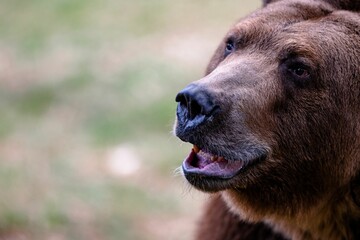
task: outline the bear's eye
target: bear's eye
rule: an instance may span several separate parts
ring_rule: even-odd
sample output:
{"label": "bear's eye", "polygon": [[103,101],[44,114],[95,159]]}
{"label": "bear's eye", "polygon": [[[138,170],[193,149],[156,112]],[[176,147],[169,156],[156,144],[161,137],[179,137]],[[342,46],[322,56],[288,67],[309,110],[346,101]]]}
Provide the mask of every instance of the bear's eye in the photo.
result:
{"label": "bear's eye", "polygon": [[283,75],[287,81],[285,82],[291,82],[295,84],[295,86],[302,88],[306,87],[311,85],[312,83],[316,78],[314,71],[311,64],[308,59],[302,58],[287,58],[281,62],[279,66],[280,71]]}
{"label": "bear's eye", "polygon": [[226,57],[235,51],[235,44],[233,40],[229,39],[226,43],[226,45],[224,53],[224,57]]}
{"label": "bear's eye", "polygon": [[296,67],[298,68],[292,69],[293,73],[299,77],[308,77],[309,75],[308,71],[305,69],[301,67]]}
{"label": "bear's eye", "polygon": [[299,78],[300,78],[304,79],[309,77],[310,75],[310,74],[307,67],[301,64],[295,64],[289,67],[289,71],[295,76]]}

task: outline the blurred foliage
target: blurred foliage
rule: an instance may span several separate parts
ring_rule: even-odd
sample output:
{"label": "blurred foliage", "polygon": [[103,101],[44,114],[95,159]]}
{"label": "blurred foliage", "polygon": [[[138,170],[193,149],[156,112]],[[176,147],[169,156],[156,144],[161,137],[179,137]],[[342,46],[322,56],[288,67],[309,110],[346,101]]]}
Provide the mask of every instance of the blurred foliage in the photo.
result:
{"label": "blurred foliage", "polygon": [[[176,105],[174,101],[175,94],[189,82],[201,77],[207,62],[216,46],[228,28],[235,20],[259,6],[261,1],[209,0],[190,1],[144,0],[127,1],[104,0],[1,0],[0,15],[0,210],[0,239],[132,239],[190,239],[201,204],[201,196],[194,191],[187,193],[187,185],[173,173],[190,148],[171,135]],[[130,169],[128,173],[124,172],[127,165]]]}

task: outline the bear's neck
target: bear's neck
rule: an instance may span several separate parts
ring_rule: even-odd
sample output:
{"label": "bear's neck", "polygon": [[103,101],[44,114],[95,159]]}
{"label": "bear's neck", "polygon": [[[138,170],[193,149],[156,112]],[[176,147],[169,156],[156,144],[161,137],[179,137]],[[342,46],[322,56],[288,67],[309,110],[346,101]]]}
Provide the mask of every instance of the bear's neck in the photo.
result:
{"label": "bear's neck", "polygon": [[354,202],[350,193],[342,197],[333,197],[323,201],[318,205],[308,211],[301,212],[293,218],[270,217],[264,221],[273,226],[277,230],[289,236],[293,240],[318,240],[322,239],[333,240],[353,240],[360,239],[360,208]]}
{"label": "bear's neck", "polygon": [[243,208],[243,206],[240,202],[236,201],[235,192],[229,191],[225,191],[222,195],[224,199],[227,203],[231,210],[245,220],[252,222],[264,222],[273,228],[275,232],[279,232],[293,240],[321,240],[325,239],[330,240],[355,240],[360,239],[360,207],[356,204],[350,191],[340,192],[337,194],[327,197],[314,206],[310,208],[299,210],[296,214],[292,214],[288,216],[284,216],[284,214],[279,214],[273,213],[267,214],[263,212],[260,213],[250,207]]}
{"label": "bear's neck", "polygon": [[345,202],[329,203],[332,206],[323,206],[323,208],[310,211],[305,214],[300,214],[294,218],[285,220],[272,217],[270,217],[264,221],[273,226],[274,228],[288,236],[293,240],[311,240],[320,239],[337,240],[341,239],[352,240],[360,239],[359,231],[360,227],[360,219],[358,213],[356,217],[353,213],[359,211],[352,209],[352,203]]}

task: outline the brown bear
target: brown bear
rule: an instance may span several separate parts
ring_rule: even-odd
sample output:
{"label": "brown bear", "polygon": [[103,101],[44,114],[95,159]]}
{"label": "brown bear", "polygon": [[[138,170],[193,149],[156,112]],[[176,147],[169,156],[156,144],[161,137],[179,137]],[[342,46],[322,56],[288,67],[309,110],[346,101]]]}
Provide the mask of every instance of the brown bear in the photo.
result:
{"label": "brown bear", "polygon": [[182,165],[183,173],[188,182],[197,189],[213,194],[200,221],[195,237],[199,240],[267,239],[296,239],[351,240],[360,239],[360,13],[360,0],[278,0],[264,2],[264,7],[242,19],[230,29],[213,56],[208,66],[205,77],[188,85],[176,95],[177,106],[174,132],[181,140],[194,144],[193,149]]}

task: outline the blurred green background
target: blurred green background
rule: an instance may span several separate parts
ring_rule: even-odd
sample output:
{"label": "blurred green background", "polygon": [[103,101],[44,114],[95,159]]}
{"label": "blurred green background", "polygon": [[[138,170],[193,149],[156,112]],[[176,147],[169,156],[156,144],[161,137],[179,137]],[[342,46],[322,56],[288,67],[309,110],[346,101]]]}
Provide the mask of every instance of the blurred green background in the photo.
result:
{"label": "blurred green background", "polygon": [[85,240],[190,239],[205,196],[190,188],[175,171],[192,146],[182,143],[171,134],[176,105],[174,100],[176,93],[188,83],[201,77],[209,58],[227,30],[237,19],[260,6],[260,0],[201,0],[195,1],[141,0],[0,0],[0,199],[0,239],[24,240],[31,239],[43,239],[60,240],[64,239]]}

